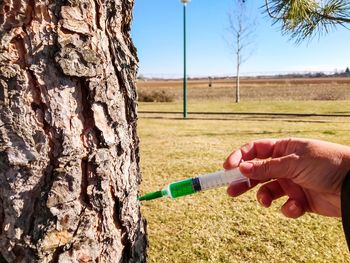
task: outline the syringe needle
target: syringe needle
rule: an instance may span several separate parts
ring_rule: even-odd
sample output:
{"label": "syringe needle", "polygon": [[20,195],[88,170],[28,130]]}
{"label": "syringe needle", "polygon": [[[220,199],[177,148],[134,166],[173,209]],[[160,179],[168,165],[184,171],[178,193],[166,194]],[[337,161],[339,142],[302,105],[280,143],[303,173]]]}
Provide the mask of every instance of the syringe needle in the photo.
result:
{"label": "syringe needle", "polygon": [[159,198],[163,196],[162,193],[162,191],[158,191],[154,192],[148,193],[138,198],[139,201],[147,200],[151,200]]}

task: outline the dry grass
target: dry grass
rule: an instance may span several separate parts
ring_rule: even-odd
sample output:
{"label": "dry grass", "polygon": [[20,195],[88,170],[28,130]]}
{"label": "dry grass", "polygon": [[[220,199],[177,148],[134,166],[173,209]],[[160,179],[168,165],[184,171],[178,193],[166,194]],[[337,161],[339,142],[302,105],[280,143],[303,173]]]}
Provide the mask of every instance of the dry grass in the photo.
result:
{"label": "dry grass", "polygon": [[[242,79],[241,84],[241,97],[242,101],[287,100],[350,100],[350,78],[293,78],[289,79]],[[233,101],[235,92],[233,80],[213,80],[213,84],[210,88],[208,80],[190,80],[188,83],[188,96],[189,100],[210,100]],[[152,91],[156,90],[166,92],[170,92],[177,100],[181,100],[182,96],[182,81],[168,80],[170,81],[139,81],[138,86],[139,92]]]}
{"label": "dry grass", "polygon": [[173,102],[174,100],[174,95],[169,92],[170,91],[167,92],[163,90],[162,91],[156,90],[149,91],[145,90],[138,92],[138,101],[141,102]]}
{"label": "dry grass", "polygon": [[[310,214],[296,220],[285,219],[278,210],[282,202],[275,203],[270,209],[261,208],[255,200],[255,191],[234,199],[229,198],[222,188],[182,198],[177,200],[163,199],[142,203],[142,214],[148,221],[149,247],[149,261],[158,263],[167,262],[350,262],[340,220]],[[292,136],[317,138],[350,145],[350,118],[323,118],[325,122],[303,122],[293,119],[287,120],[266,119],[257,120],[246,118],[239,120],[198,120],[150,119],[140,118],[138,131],[141,141],[141,165],[143,176],[142,193],[159,189],[172,181],[220,169],[224,158],[235,148],[250,140],[266,137],[281,137]],[[274,111],[295,112],[320,111],[324,113],[350,111],[350,102],[291,102],[287,103],[277,102],[246,102],[240,106],[206,101],[208,102],[191,105],[198,111],[238,110],[256,112],[265,112]],[[163,104],[151,103],[140,105],[140,110],[164,109],[175,110],[182,107],[180,103]]]}
{"label": "dry grass", "polygon": [[[189,112],[199,112],[203,111],[208,112],[235,112],[240,113],[244,112],[249,113],[301,113],[333,114],[341,114],[350,115],[350,108],[349,101],[282,101],[244,101],[238,104],[226,101],[220,101],[220,102],[211,100],[205,101],[188,100],[187,108]],[[155,111],[176,112],[180,112],[183,110],[183,106],[182,102],[174,102],[172,103],[140,103],[139,111]]]}

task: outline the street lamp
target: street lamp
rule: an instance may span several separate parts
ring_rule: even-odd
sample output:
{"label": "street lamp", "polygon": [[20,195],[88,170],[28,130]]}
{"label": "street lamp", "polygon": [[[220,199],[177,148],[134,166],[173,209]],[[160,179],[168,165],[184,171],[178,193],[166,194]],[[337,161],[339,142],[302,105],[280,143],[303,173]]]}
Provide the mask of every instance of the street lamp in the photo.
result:
{"label": "street lamp", "polygon": [[192,0],[179,0],[183,3],[184,7],[183,11],[184,15],[183,14],[184,26],[184,67],[183,86],[183,117],[186,118],[187,118],[187,85],[186,66],[186,9],[187,3],[188,3]]}

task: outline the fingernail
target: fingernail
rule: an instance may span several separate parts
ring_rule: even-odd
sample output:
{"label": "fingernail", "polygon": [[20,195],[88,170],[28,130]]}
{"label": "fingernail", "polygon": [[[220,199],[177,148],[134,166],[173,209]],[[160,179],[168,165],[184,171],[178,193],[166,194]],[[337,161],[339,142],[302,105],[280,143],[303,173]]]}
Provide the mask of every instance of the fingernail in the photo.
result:
{"label": "fingernail", "polygon": [[289,211],[294,213],[298,211],[298,207],[296,206],[295,202],[291,202],[291,204],[290,204],[288,209]]}
{"label": "fingernail", "polygon": [[253,170],[253,164],[249,162],[244,162],[240,164],[240,168],[243,173],[247,174],[251,174]]}
{"label": "fingernail", "polygon": [[265,207],[265,206],[263,202],[263,198],[261,197],[257,199],[259,200],[258,201],[261,206]]}
{"label": "fingernail", "polygon": [[251,149],[252,145],[251,144],[247,144],[242,147],[241,148],[242,151],[246,153]]}

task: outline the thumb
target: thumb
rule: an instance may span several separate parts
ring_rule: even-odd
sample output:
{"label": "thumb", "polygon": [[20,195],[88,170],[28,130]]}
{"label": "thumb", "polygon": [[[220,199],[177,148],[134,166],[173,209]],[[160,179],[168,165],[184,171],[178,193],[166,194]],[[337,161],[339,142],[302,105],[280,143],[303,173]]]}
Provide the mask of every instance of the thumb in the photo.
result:
{"label": "thumb", "polygon": [[293,171],[296,169],[290,169],[297,165],[297,161],[300,157],[294,154],[292,154],[287,156],[265,160],[242,162],[239,167],[242,173],[249,178],[261,181],[280,178],[285,178],[290,179],[294,177]]}

